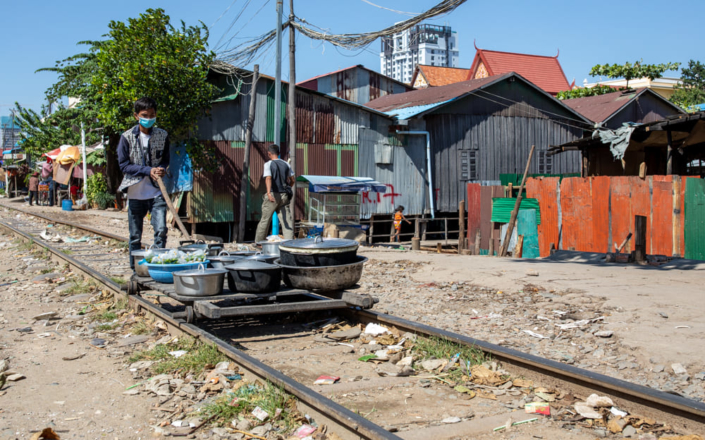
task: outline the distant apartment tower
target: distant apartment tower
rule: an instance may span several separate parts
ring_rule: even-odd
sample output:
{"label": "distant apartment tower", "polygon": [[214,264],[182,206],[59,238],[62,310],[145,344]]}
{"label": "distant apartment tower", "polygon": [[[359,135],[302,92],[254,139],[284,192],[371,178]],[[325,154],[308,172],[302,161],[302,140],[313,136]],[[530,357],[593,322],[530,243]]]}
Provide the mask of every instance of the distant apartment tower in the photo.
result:
{"label": "distant apartment tower", "polygon": [[11,151],[16,147],[21,138],[20,133],[20,128],[17,120],[14,116],[4,116],[0,117],[0,150],[5,151]]}
{"label": "distant apartment tower", "polygon": [[449,26],[441,26],[422,24],[396,34],[392,37],[382,37],[381,46],[382,50],[380,54],[382,74],[405,83],[410,83],[416,65],[426,65],[448,67],[457,67],[459,54],[457,43],[457,32],[452,31]]}

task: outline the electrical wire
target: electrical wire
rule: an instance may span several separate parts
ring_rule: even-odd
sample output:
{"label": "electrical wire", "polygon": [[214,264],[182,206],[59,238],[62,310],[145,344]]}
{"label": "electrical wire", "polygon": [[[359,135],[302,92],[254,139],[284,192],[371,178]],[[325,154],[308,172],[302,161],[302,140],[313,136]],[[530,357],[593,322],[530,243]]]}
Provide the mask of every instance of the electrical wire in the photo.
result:
{"label": "electrical wire", "polygon": [[410,16],[419,15],[419,13],[417,13],[401,11],[396,10],[381,6],[373,3],[368,0],[360,0],[363,1],[363,2],[375,7],[392,12],[403,15],[408,15]]}

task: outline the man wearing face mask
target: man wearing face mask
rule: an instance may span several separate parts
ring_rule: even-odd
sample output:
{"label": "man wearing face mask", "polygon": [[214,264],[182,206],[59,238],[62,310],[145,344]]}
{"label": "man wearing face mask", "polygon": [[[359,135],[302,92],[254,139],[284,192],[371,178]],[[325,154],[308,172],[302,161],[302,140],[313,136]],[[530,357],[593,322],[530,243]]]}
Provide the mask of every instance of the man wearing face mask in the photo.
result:
{"label": "man wearing face mask", "polygon": [[[155,126],[157,110],[157,103],[152,98],[144,97],[134,102],[134,116],[138,124],[123,133],[118,144],[118,162],[124,178],[119,188],[128,198],[128,216],[130,240],[129,245],[130,253],[141,248],[144,216],[151,211],[151,221],[154,231],[154,245],[158,248],[165,248],[167,235],[166,218],[166,204],[156,180],[165,176],[170,156],[168,132]],[[134,271],[134,260],[130,257],[130,266]]]}

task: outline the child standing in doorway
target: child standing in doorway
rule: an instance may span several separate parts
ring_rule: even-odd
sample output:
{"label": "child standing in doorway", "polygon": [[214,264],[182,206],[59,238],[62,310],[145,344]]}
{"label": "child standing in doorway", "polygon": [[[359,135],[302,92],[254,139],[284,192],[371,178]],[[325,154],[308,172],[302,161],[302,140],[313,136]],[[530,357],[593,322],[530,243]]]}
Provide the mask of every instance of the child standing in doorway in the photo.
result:
{"label": "child standing in doorway", "polygon": [[395,230],[395,234],[392,241],[400,242],[400,237],[401,225],[402,221],[406,221],[407,224],[411,224],[411,222],[407,220],[403,214],[404,206],[399,205],[396,209],[393,220]]}

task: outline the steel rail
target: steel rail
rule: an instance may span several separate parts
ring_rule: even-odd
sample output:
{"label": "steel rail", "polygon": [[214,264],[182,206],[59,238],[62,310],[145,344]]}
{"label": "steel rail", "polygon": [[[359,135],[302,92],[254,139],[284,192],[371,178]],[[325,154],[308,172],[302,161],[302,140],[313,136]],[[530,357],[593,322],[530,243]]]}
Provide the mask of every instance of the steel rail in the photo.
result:
{"label": "steel rail", "polygon": [[[384,323],[413,333],[442,338],[467,346],[475,347],[508,364],[527,372],[534,372],[544,377],[574,385],[585,390],[604,392],[645,410],[660,412],[674,417],[679,425],[687,429],[694,423],[701,425],[705,424],[705,403],[700,402],[562,363],[543,358],[526,353],[398,317],[368,310],[342,309],[340,313],[353,317],[362,322]],[[195,326],[173,317],[142,298],[133,296],[129,298],[155,315],[195,337],[202,337],[215,343],[223,353],[248,366],[256,373],[271,375],[277,379],[273,382],[283,384],[287,381],[293,382],[290,389],[285,385],[285,389],[298,398],[300,393],[304,402],[308,403],[312,397],[338,405],[328,399],[288,378],[279,372],[236,349],[214,336]],[[48,248],[59,257],[69,262],[89,275],[98,278],[104,284],[114,290],[119,290],[120,286],[96,271],[47,244],[34,242]],[[387,437],[368,437],[371,438],[399,438],[363,418],[363,421],[381,431]],[[108,237],[107,233],[68,222],[62,222],[73,227],[90,231]],[[0,221],[1,225],[29,239],[35,238],[18,230],[4,222]],[[355,430],[363,428],[363,424],[348,426]],[[360,417],[341,406],[340,408],[353,416]],[[54,219],[37,216],[49,221]],[[18,210],[29,215],[36,214]],[[307,395],[312,392],[315,396]]]}
{"label": "steel rail", "polygon": [[[216,345],[221,352],[255,375],[281,387],[299,400],[349,431],[352,436],[370,440],[402,440],[398,436],[371,422],[362,416],[323,396],[317,392],[303,385],[256,359],[233,347],[226,342],[192,324],[187,323],[180,319],[175,319],[172,314],[168,313],[141,297],[137,296],[127,296],[130,301],[151,314],[165,321],[170,325],[196,338],[200,338]],[[33,241],[36,245],[46,248],[56,256],[65,261],[87,275],[96,279],[102,284],[122,296],[121,286],[92,268],[64,253],[50,244],[36,241],[32,235],[26,233],[1,220],[0,226],[25,239]]]}

